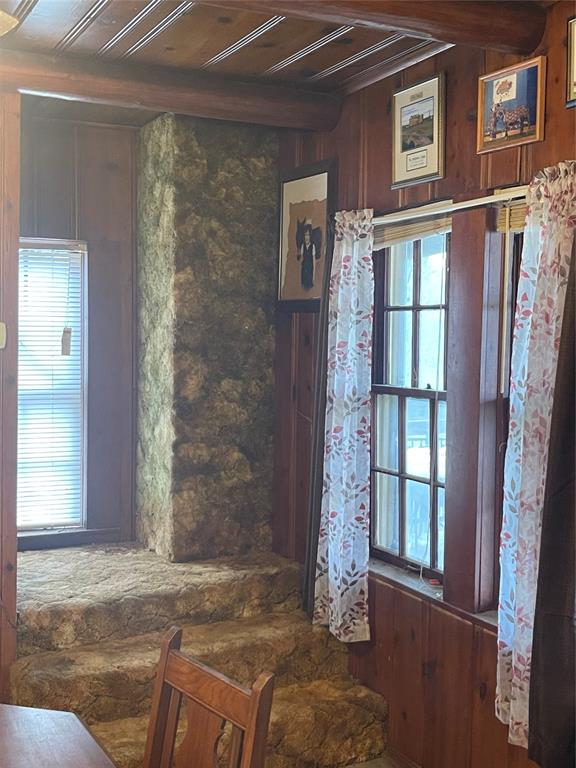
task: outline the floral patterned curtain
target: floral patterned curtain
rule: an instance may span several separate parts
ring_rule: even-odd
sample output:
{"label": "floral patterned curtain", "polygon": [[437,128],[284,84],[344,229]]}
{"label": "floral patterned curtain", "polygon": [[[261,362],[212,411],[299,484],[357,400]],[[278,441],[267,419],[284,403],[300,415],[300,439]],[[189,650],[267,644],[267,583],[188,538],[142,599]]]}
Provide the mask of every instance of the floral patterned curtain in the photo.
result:
{"label": "floral patterned curtain", "polygon": [[345,642],[369,640],[369,628],[367,604],[368,586],[370,479],[371,359],[374,286],[372,257],[373,239],[372,210],[336,213],[334,250],[329,292],[328,327],[328,352],[323,490],[316,574],[314,622],[329,626],[332,635]]}
{"label": "floral patterned curtain", "polygon": [[571,161],[546,169],[536,176],[529,188],[527,203],[528,207],[517,299],[511,365],[509,434],[505,461],[503,522],[500,546],[501,579],[498,618],[498,657],[496,711],[498,717],[509,726],[509,742],[527,747],[530,673],[542,519],[554,391],[565,299],[576,223],[576,162]]}

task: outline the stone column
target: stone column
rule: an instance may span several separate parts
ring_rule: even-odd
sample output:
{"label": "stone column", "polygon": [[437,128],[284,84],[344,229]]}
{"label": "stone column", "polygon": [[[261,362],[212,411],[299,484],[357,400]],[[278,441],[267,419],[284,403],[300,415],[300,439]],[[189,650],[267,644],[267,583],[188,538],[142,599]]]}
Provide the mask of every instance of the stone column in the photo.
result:
{"label": "stone column", "polygon": [[142,129],[139,189],[139,330],[140,336],[137,495],[138,534],[144,544],[175,560],[216,557],[269,546],[272,474],[274,311],[276,288],[278,217],[277,134],[270,129],[165,115]]}

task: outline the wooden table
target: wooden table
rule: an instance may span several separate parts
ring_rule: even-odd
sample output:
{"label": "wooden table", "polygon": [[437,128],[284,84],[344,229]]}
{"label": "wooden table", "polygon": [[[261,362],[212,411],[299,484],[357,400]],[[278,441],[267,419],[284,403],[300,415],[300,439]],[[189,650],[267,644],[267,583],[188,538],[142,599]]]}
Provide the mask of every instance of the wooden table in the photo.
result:
{"label": "wooden table", "polygon": [[115,768],[113,763],[77,717],[73,713],[0,704],[0,768]]}

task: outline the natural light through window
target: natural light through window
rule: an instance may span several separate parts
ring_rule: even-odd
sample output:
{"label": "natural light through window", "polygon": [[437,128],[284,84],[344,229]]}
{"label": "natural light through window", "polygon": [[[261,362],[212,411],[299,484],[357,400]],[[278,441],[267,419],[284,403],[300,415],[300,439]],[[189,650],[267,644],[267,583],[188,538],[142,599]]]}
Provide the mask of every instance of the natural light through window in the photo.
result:
{"label": "natural light through window", "polygon": [[382,361],[374,370],[374,447],[372,459],[372,481],[374,509],[372,531],[372,545],[375,550],[387,553],[401,561],[407,561],[439,572],[443,569],[446,444],[445,338],[447,305],[448,233],[439,233],[390,246],[384,253],[383,286],[377,289],[376,315],[377,337],[382,348],[376,358]]}
{"label": "natural light through window", "polygon": [[20,249],[19,270],[18,453],[17,458],[17,521],[19,530],[79,527],[84,525],[85,335],[85,271],[86,253],[76,245],[72,248],[36,246],[31,245]]}

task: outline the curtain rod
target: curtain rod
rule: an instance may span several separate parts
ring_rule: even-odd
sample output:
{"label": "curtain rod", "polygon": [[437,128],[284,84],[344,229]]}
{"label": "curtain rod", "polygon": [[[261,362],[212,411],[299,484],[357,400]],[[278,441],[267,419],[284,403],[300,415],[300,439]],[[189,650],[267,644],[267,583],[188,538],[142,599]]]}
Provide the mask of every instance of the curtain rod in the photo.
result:
{"label": "curtain rod", "polygon": [[450,214],[462,210],[481,207],[496,203],[504,203],[525,198],[529,186],[524,185],[505,189],[498,189],[491,195],[455,203],[451,200],[444,201],[398,212],[378,216],[373,219],[374,226],[389,225],[433,216]]}

